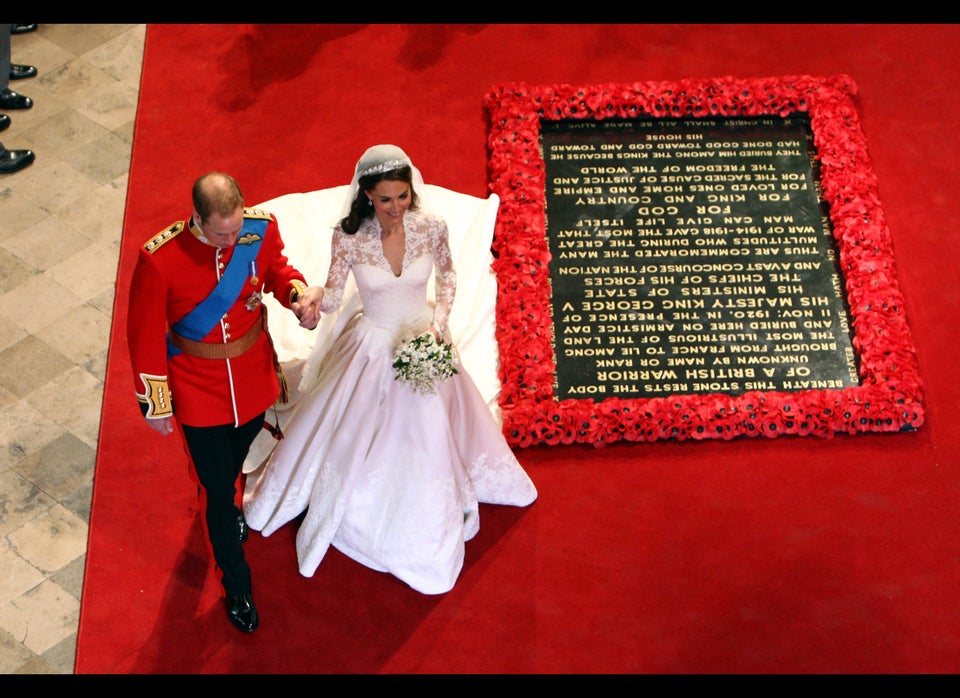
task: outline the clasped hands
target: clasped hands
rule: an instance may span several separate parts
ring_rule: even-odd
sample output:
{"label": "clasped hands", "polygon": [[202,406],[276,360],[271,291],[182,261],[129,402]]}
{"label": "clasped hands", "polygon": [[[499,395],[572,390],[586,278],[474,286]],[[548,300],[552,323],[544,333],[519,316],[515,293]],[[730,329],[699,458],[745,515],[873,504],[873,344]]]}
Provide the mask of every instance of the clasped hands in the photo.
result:
{"label": "clasped hands", "polygon": [[320,304],[324,296],[323,287],[311,286],[304,290],[291,305],[291,308],[300,321],[300,326],[310,330],[315,329],[321,319],[320,308]]}

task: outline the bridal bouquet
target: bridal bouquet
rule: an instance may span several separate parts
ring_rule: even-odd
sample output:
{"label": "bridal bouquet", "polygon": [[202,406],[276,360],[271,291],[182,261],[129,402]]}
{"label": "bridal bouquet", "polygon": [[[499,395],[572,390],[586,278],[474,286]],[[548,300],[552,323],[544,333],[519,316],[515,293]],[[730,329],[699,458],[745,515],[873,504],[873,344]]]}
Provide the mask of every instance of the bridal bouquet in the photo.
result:
{"label": "bridal bouquet", "polygon": [[430,332],[424,334],[400,343],[395,352],[393,365],[396,380],[408,383],[410,387],[419,393],[426,395],[435,393],[436,384],[459,372],[453,365],[456,355],[453,345],[438,342]]}

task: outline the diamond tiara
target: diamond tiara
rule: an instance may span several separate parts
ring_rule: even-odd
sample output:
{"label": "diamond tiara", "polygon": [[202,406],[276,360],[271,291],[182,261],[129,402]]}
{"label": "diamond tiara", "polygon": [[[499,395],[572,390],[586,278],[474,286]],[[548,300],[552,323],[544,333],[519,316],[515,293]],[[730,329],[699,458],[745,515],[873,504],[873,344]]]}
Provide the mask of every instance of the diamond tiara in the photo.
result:
{"label": "diamond tiara", "polygon": [[410,165],[409,161],[402,159],[395,159],[393,160],[389,160],[382,163],[364,168],[357,173],[358,178],[373,174],[377,174],[396,169],[400,167]]}

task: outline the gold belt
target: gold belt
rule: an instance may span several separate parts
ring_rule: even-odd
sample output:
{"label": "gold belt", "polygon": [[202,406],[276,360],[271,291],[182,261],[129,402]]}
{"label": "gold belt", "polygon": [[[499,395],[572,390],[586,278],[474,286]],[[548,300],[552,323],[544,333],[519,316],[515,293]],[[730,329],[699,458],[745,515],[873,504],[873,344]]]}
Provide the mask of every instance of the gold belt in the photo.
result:
{"label": "gold belt", "polygon": [[185,353],[189,355],[206,359],[230,359],[241,355],[253,346],[263,331],[266,323],[266,314],[261,312],[261,321],[252,326],[244,335],[235,340],[224,343],[201,342],[188,339],[171,330],[170,335],[171,343]]}

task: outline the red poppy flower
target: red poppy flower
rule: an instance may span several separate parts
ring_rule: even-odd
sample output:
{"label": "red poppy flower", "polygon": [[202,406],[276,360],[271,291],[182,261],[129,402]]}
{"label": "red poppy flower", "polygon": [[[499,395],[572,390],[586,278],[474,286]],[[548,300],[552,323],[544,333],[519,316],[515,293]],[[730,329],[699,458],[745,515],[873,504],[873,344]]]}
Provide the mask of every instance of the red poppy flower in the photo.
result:
{"label": "red poppy flower", "polygon": [[[730,78],[584,86],[507,84],[494,87],[484,98],[490,117],[490,188],[502,199],[493,242],[498,289],[496,317],[502,387],[500,398],[505,436],[512,445],[588,443],[600,446],[619,440],[639,441],[778,436],[782,434],[815,435],[830,439],[836,433],[917,429],[924,421],[922,383],[895,273],[891,236],[880,205],[877,184],[854,102],[858,87],[848,75],[821,77],[799,75],[741,80]],[[577,119],[692,118],[711,116],[788,116],[799,111],[809,116],[818,161],[820,190],[829,212],[844,280],[861,385],[850,389],[728,395],[685,395],[642,399],[558,400],[553,389],[555,366],[552,343],[549,266],[545,210],[545,166],[538,147],[541,120]]]}

